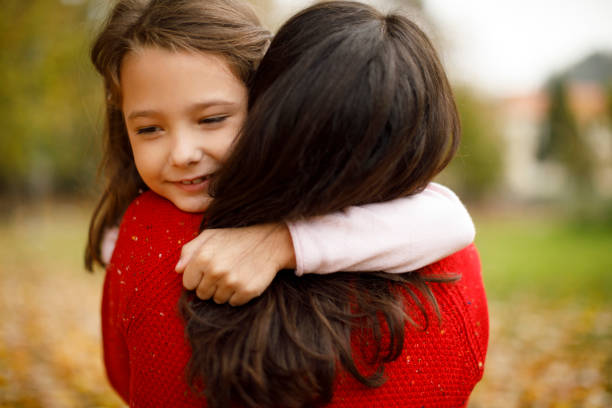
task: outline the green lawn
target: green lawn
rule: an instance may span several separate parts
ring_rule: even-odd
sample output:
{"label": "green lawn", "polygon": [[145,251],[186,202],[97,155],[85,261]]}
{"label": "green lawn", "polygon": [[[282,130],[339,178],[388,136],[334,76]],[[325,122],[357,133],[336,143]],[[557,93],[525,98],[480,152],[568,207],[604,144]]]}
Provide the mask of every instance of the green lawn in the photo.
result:
{"label": "green lawn", "polygon": [[481,254],[486,287],[491,298],[503,298],[523,292],[549,300],[570,298],[595,301],[610,300],[612,296],[612,228],[608,225],[600,226],[593,222],[581,224],[565,219],[531,217],[527,218],[515,217],[508,219],[498,219],[476,214],[475,219],[477,230],[476,242]]}

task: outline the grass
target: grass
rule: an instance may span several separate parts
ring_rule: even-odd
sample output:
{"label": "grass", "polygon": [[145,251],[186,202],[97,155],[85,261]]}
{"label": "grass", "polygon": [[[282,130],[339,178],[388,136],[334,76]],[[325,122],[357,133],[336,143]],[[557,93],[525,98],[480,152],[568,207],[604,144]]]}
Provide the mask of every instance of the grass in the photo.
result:
{"label": "grass", "polygon": [[546,217],[515,217],[504,219],[476,216],[477,236],[476,242],[481,254],[485,283],[490,297],[503,299],[521,293],[537,296],[547,300],[557,300],[570,299],[590,301],[610,301],[612,297],[612,228],[608,225],[602,226],[592,222],[578,223],[571,220]]}

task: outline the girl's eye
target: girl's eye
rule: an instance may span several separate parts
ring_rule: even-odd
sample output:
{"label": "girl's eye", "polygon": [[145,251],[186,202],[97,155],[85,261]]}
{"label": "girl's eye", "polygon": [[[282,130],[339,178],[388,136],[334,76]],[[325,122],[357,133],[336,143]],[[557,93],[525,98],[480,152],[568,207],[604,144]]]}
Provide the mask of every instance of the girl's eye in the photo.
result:
{"label": "girl's eye", "polygon": [[149,127],[145,127],[137,129],[136,132],[138,134],[149,134],[157,132],[160,128],[156,126],[147,126]]}
{"label": "girl's eye", "polygon": [[228,117],[226,116],[217,116],[215,117],[211,117],[200,119],[199,122],[201,124],[213,124],[222,122]]}

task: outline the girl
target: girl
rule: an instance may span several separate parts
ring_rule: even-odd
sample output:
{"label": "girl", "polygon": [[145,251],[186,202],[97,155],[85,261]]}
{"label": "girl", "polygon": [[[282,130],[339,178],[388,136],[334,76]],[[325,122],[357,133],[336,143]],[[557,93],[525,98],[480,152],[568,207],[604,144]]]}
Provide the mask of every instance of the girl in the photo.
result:
{"label": "girl", "polygon": [[[231,203],[223,189],[224,174],[231,174],[230,180],[240,181],[231,168],[218,170],[229,146],[223,131],[240,121],[245,110],[241,102],[241,87],[236,86],[236,70],[223,58],[199,49],[195,52],[184,44],[170,42],[167,37],[182,32],[176,29],[159,29],[154,34],[143,32],[142,28],[119,31],[109,23],[115,35],[132,35],[130,47],[125,47],[126,42],[115,44],[123,48],[123,54],[118,58],[120,69],[115,75],[121,88],[121,105],[137,168],[151,189],[169,199],[179,208],[190,211],[201,211],[209,205],[206,195],[188,194],[202,191],[201,186],[210,175],[219,171],[219,199],[212,202]],[[195,401],[181,392],[182,369],[190,351],[182,341],[181,326],[174,313],[180,283],[168,273],[168,268],[177,259],[179,246],[194,234],[201,216],[178,212],[175,207],[152,193],[146,193],[135,201],[125,215],[116,253],[108,270],[103,307],[105,331],[105,355],[110,378],[125,399],[135,404],[140,402],[158,405],[178,406]],[[263,371],[272,375],[262,376],[260,362],[276,362],[261,343],[268,329],[270,334],[286,326],[270,327],[257,321],[257,316],[266,320],[267,310],[274,314],[279,313],[274,303],[270,304],[270,296],[277,300],[280,292],[276,289],[271,295],[266,294],[247,307],[233,310],[224,306],[210,314],[203,310],[204,317],[220,313],[239,313],[229,320],[219,315],[221,324],[202,320],[197,309],[201,304],[187,305],[185,310],[190,319],[190,335],[214,327],[215,335],[206,337],[219,347],[227,340],[226,334],[237,333],[237,328],[245,326],[245,322],[255,321],[253,327],[257,337],[249,339],[256,342],[245,349],[227,344],[235,351],[228,353],[218,347],[203,347],[210,353],[219,352],[220,375],[206,367],[207,371],[216,374],[207,376],[207,380],[220,381],[219,396],[217,402],[212,397],[212,404],[222,406],[233,398],[247,404],[271,405],[285,402],[288,393],[304,403],[329,398],[330,381],[337,377],[330,370],[337,357],[336,352],[343,348],[346,353],[339,358],[353,374],[367,383],[372,381],[356,371],[352,357],[347,360],[346,338],[331,349],[310,351],[311,336],[304,337],[307,341],[303,345],[300,336],[282,343],[270,342],[271,346],[289,347],[277,350],[284,356],[304,357],[304,353],[322,361],[326,369],[320,370],[306,358],[304,378],[291,369],[280,369],[281,376],[274,378],[274,369]],[[248,185],[243,185],[248,194],[237,200],[238,196],[233,197],[235,203],[242,202],[246,207],[221,212],[230,217],[245,213],[269,217],[272,210],[281,208],[284,202],[275,200],[274,194],[286,192],[295,195],[305,194],[305,207],[291,198],[286,204],[295,207],[295,214],[288,213],[287,219],[295,221],[305,216],[322,214],[326,204],[316,207],[312,200],[314,196],[306,179],[309,174],[312,181],[327,182],[343,175],[346,188],[359,187],[358,182],[364,174],[360,166],[376,168],[380,163],[364,155],[365,150],[354,150],[356,159],[348,162],[356,174],[325,172],[325,167],[344,162],[335,159],[316,170],[312,149],[326,145],[307,140],[298,141],[308,133],[296,128],[287,134],[287,144],[278,141],[281,127],[274,129],[276,141],[269,145],[262,135],[250,136],[248,126],[242,138],[252,141],[246,150],[240,150],[241,142],[237,146],[236,154],[264,160],[261,164],[270,177],[259,171],[255,191]],[[454,151],[454,136],[448,151],[438,152],[443,158],[437,161],[435,151],[421,156],[430,166],[412,168],[406,157],[400,159],[401,171],[397,162],[378,175],[392,176],[399,179],[395,185],[389,180],[388,187],[375,188],[371,185],[367,188],[374,198],[364,195],[364,189],[356,188],[354,197],[339,188],[338,184],[320,185],[317,194],[330,203],[330,207],[339,210],[351,204],[363,204],[418,191],[450,158],[449,152]],[[291,285],[306,285],[302,290],[315,298],[322,293],[316,282],[322,282],[339,295],[337,305],[351,306],[350,299],[361,296],[360,292],[347,291],[356,284],[368,298],[368,289],[360,286],[359,274],[350,278],[340,275],[314,279],[302,277],[293,280],[281,275],[275,282],[288,282],[288,300],[295,300],[302,304],[300,291],[291,290]],[[213,107],[222,110],[195,122],[208,130],[206,143],[195,139],[191,122],[182,118],[202,115],[199,109]],[[279,160],[276,167],[273,162],[278,154],[284,153],[285,160],[301,142],[306,146],[303,154],[295,157],[305,173],[296,171]],[[152,14],[137,16],[136,20],[141,24],[154,22],[157,28],[178,14],[169,12],[179,3],[165,3],[163,17],[156,20]],[[160,101],[148,92],[160,90],[164,92],[170,108],[152,109],[145,104]],[[206,365],[206,359],[196,361],[204,343],[196,340],[194,351],[194,373]],[[321,330],[311,331],[311,335],[321,333],[324,343],[329,344],[330,336],[342,340],[334,326],[332,331]],[[383,296],[371,311],[388,314],[389,299]],[[339,154],[339,145],[330,144],[319,153],[335,156]],[[265,88],[266,80],[277,81],[273,64],[266,69],[273,76],[253,83]],[[328,128],[330,141],[337,140],[343,129]],[[254,224],[248,219],[229,222],[227,226],[236,227]],[[274,383],[284,378],[286,390],[269,388]],[[249,205],[248,196],[256,197],[265,206]],[[305,326],[318,330],[323,320],[316,320]],[[375,141],[376,132],[365,127],[358,133],[369,134]],[[246,350],[251,362],[238,358],[240,350]],[[200,96],[196,104],[184,104],[193,100],[190,89]],[[269,221],[276,223],[283,222],[285,217],[272,216]],[[112,60],[108,55],[98,56],[101,64]],[[363,118],[366,124],[373,119],[366,109]],[[344,325],[354,319],[351,317],[332,324]],[[305,84],[294,78],[298,87],[286,88],[295,91]],[[174,146],[165,145],[175,132],[181,136],[169,142]],[[265,194],[269,202],[262,201],[255,193]],[[320,385],[314,376],[317,372],[323,374]],[[166,126],[153,125],[147,120],[160,121]],[[189,28],[193,28],[193,12],[182,16],[191,16]],[[169,155],[172,165],[168,168],[164,155]],[[395,348],[401,350],[401,342],[391,341]],[[241,360],[248,365],[241,368],[234,365]],[[238,396],[228,397],[228,391],[238,391]],[[314,130],[321,135],[321,127],[315,123]],[[451,130],[440,120],[441,130]],[[363,278],[376,285],[376,278]],[[286,65],[281,57],[278,61],[281,68]],[[284,324],[294,325],[292,320],[284,319]],[[251,388],[255,399],[249,402]],[[377,287],[384,293],[385,283]],[[191,80],[187,83],[179,81],[187,77]],[[305,105],[305,113],[314,106]],[[347,148],[351,148],[351,140],[347,139]],[[215,392],[215,388],[207,387],[208,392]],[[254,110],[259,99],[254,97]],[[213,214],[210,222],[218,222]],[[287,374],[291,375],[291,381],[287,384]],[[283,397],[274,401],[279,392]],[[349,114],[353,118],[356,111],[352,110]],[[302,312],[289,304],[293,311]],[[406,184],[399,189],[400,180]],[[164,83],[164,79],[178,80]],[[280,105],[273,113],[279,114]],[[212,304],[205,302],[204,309]],[[383,155],[378,160],[390,158]],[[333,124],[343,123],[334,119]],[[241,317],[242,311],[250,311]],[[403,328],[403,323],[394,326]],[[396,322],[389,316],[391,324]],[[438,149],[445,145],[438,143]],[[239,336],[245,337],[244,330]],[[250,373],[257,377],[249,378]]]}
{"label": "girl", "polygon": [[[165,181],[180,182],[180,193],[205,197],[203,206],[209,201],[206,190],[208,181],[200,177],[216,169],[237,133],[246,111],[246,86],[269,41],[269,33],[261,28],[256,17],[245,4],[233,0],[223,1],[183,0],[176,2],[153,0],[124,0],[118,2],[92,51],[93,62],[105,79],[107,100],[105,153],[102,166],[107,180],[105,191],[92,217],[85,263],[90,271],[94,263],[107,264],[100,255],[104,232],[118,223],[128,204],[143,190],[151,188],[172,201],[172,196],[164,193],[137,171],[139,157],[166,159],[155,152],[172,151],[172,172]],[[468,213],[454,194],[442,186],[431,184],[421,193],[387,203],[347,209],[331,215],[239,229],[221,229],[205,231],[186,248],[178,270],[185,271],[184,282],[188,289],[197,288],[197,294],[204,299],[214,297],[215,301],[242,304],[261,293],[281,268],[296,268],[296,273],[328,273],[336,271],[384,270],[396,273],[414,270],[463,248],[473,240],[474,229]],[[141,95],[137,114],[124,118],[122,104],[125,91],[121,85],[136,86],[137,81],[119,81],[120,67],[129,50],[136,51],[146,45],[168,50],[192,50],[221,57],[231,73],[229,89],[236,89],[237,108],[219,104],[200,104],[207,94],[224,90],[209,89],[205,83],[200,91],[191,85],[194,77],[206,78],[206,72],[185,77],[186,85],[195,95],[191,111],[171,117],[167,106],[187,105],[177,92],[175,84],[169,84],[167,95],[160,87],[160,78],[153,77],[139,88],[148,92]],[[159,139],[169,145],[137,143],[148,135],[166,131],[168,136]],[[187,153],[201,150],[197,143],[206,144],[203,156],[195,167]],[[134,150],[151,146],[153,152],[145,151],[134,160]],[[189,121],[191,137],[181,137],[185,123]],[[167,121],[181,119],[181,127],[174,125],[171,130]],[[202,206],[193,208],[174,202],[184,210],[204,210]],[[254,264],[259,273],[251,274]]]}

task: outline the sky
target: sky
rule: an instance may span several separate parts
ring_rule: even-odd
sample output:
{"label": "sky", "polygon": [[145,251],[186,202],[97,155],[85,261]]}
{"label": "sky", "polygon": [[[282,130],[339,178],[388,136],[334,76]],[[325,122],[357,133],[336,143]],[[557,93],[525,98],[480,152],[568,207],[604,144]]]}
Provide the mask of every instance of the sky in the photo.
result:
{"label": "sky", "polygon": [[[612,0],[423,0],[426,13],[434,23],[435,31],[432,35],[452,80],[466,82],[492,96],[512,96],[534,91],[541,87],[549,76],[564,69],[595,51],[604,51],[612,54]],[[277,4],[282,4],[283,12],[290,13],[312,2],[306,0],[277,0]]]}

